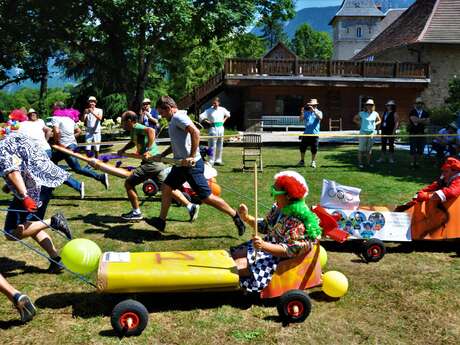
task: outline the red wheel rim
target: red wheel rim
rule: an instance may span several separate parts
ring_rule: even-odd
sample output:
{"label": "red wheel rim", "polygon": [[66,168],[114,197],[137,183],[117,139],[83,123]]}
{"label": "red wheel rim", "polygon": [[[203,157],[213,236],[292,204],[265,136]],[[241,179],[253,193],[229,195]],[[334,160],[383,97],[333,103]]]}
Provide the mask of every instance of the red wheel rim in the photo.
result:
{"label": "red wheel rim", "polygon": [[378,245],[373,245],[368,248],[367,252],[369,256],[374,258],[379,257],[381,256],[382,250],[380,246]]}
{"label": "red wheel rim", "polygon": [[151,185],[146,185],[146,186],[145,188],[148,193],[151,193],[154,189],[155,188]]}
{"label": "red wheel rim", "polygon": [[292,301],[287,304],[287,311],[288,315],[292,317],[297,317],[295,318],[302,316],[304,311],[304,306],[302,302],[300,301]]}
{"label": "red wheel rim", "polygon": [[[119,324],[124,328],[130,329],[134,329],[137,328],[140,322],[139,316],[136,313],[132,312],[125,312],[120,316],[119,320]],[[128,320],[132,319],[131,320],[131,321]]]}

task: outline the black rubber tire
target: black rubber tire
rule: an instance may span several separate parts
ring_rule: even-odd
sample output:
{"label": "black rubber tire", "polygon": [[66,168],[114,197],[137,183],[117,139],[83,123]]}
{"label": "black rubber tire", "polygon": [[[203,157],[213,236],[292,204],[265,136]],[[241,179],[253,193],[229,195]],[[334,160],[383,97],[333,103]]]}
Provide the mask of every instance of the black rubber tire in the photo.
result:
{"label": "black rubber tire", "polygon": [[[146,327],[148,323],[149,314],[147,310],[143,304],[137,301],[130,299],[121,302],[117,304],[114,308],[112,312],[111,319],[111,323],[114,330],[119,336],[136,336],[141,334]],[[129,317],[136,319],[134,325],[129,329],[125,320],[128,316]]]}
{"label": "black rubber tire", "polygon": [[[282,295],[279,300],[277,307],[280,318],[285,322],[290,323],[299,323],[304,321],[309,315],[312,307],[310,298],[306,292],[302,290],[290,290]],[[299,310],[297,312],[292,308],[296,306]]]}
{"label": "black rubber tire", "polygon": [[377,239],[370,239],[362,243],[361,254],[366,262],[377,262],[381,260],[384,256],[386,252],[386,249],[384,244],[381,240]]}
{"label": "black rubber tire", "polygon": [[156,182],[151,179],[147,179],[143,184],[142,189],[145,195],[151,197],[157,194],[159,190],[159,188]]}

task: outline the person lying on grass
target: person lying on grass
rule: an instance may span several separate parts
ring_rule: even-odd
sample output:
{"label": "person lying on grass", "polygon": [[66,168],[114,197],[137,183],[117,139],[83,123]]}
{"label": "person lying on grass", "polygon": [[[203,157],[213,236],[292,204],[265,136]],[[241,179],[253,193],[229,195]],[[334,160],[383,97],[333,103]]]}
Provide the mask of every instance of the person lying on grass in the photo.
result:
{"label": "person lying on grass", "polygon": [[[231,248],[231,254],[237,265],[241,286],[249,292],[258,292],[264,289],[269,283],[279,261],[284,258],[289,258],[308,253],[312,248],[315,241],[321,236],[322,230],[319,225],[319,219],[308,207],[305,203],[305,198],[308,193],[308,187],[304,178],[295,171],[282,171],[274,176],[274,184],[271,188],[271,193],[275,200],[275,204],[265,218],[258,222],[258,229],[265,234],[264,238],[255,235],[252,240],[235,248]],[[239,210],[242,220],[254,228],[256,219],[248,214],[248,209],[245,204],[241,204]]]}

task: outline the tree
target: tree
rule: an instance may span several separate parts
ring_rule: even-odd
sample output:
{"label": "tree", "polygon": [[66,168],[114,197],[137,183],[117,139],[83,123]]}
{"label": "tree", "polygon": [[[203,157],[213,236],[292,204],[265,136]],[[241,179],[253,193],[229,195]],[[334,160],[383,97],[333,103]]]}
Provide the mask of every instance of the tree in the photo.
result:
{"label": "tree", "polygon": [[258,11],[260,14],[260,18],[257,24],[257,26],[262,28],[263,37],[269,42],[269,48],[271,48],[279,41],[287,43],[288,39],[286,34],[284,31],[284,23],[288,20],[294,18],[296,12],[294,1],[290,0],[263,0],[259,2]]}
{"label": "tree", "polygon": [[2,55],[0,59],[0,66],[10,69],[14,67],[16,73],[3,72],[0,76],[4,83],[0,84],[0,89],[11,83],[16,83],[28,79],[40,84],[39,101],[37,107],[41,113],[45,111],[45,100],[48,89],[48,80],[49,76],[48,65],[50,59],[59,55],[62,51],[62,46],[66,39],[70,39],[73,31],[79,24],[84,12],[81,7],[82,1],[37,0],[33,1],[21,0],[6,0],[0,3],[0,11],[2,19],[0,26],[0,44],[9,48],[7,57]]}
{"label": "tree", "polygon": [[181,97],[190,92],[195,87],[201,84],[214,75],[222,70],[226,58],[259,58],[264,54],[267,49],[267,43],[264,39],[249,33],[237,34],[227,40],[213,40],[205,47],[199,46],[195,48],[188,54],[178,61],[172,61],[168,66],[171,78],[171,88],[177,97]]}
{"label": "tree", "polygon": [[124,94],[131,109],[137,110],[148,86],[160,82],[169,76],[168,67],[173,66],[196,47],[208,47],[211,42],[228,37],[245,29],[253,20],[256,7],[261,0],[234,1],[230,0],[211,1],[167,0],[120,0],[116,1],[97,0],[88,2],[88,15],[73,40],[69,40],[67,55],[59,61],[65,67],[69,75],[81,79],[84,84],[92,87],[103,95],[114,93]]}
{"label": "tree", "polygon": [[449,95],[447,99],[446,98],[446,102],[448,106],[452,112],[456,112],[460,111],[460,78],[456,77],[455,77],[449,81],[449,90],[448,88]]}
{"label": "tree", "polygon": [[292,38],[291,46],[296,54],[300,57],[304,59],[319,59],[326,60],[331,58],[333,53],[333,43],[328,33],[324,32],[318,32],[314,30],[307,24],[302,24],[297,30],[293,39]]}

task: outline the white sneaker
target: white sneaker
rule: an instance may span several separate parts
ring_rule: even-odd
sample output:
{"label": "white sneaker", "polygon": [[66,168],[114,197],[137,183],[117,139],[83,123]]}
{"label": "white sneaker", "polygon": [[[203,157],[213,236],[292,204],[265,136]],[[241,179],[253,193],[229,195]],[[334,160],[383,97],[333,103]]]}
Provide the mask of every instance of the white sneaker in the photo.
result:
{"label": "white sneaker", "polygon": [[318,167],[316,166],[316,162],[314,161],[311,162],[311,167],[314,168]]}
{"label": "white sneaker", "polygon": [[83,199],[85,198],[85,183],[83,182],[81,182],[80,193],[80,198]]}

